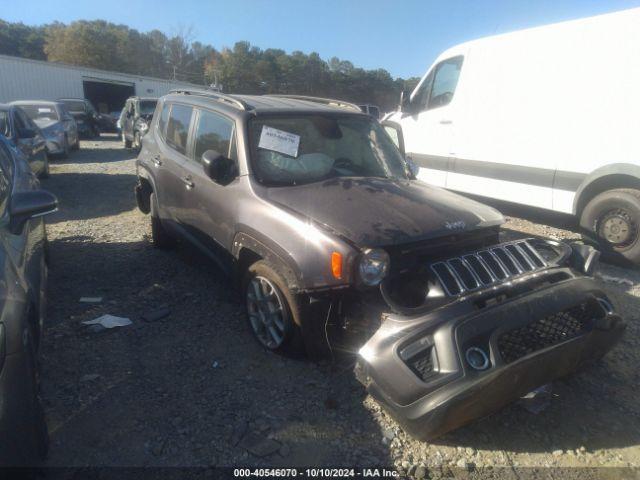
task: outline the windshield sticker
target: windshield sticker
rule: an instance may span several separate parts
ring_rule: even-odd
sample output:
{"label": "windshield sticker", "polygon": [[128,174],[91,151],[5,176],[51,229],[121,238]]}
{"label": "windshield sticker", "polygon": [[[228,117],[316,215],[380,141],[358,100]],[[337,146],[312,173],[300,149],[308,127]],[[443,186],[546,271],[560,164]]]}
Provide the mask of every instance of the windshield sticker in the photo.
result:
{"label": "windshield sticker", "polygon": [[43,107],[39,107],[38,110],[39,113],[50,113],[52,112],[51,108]]}
{"label": "windshield sticker", "polygon": [[300,139],[300,136],[264,125],[262,129],[258,147],[264,149],[270,150],[294,157],[297,157]]}

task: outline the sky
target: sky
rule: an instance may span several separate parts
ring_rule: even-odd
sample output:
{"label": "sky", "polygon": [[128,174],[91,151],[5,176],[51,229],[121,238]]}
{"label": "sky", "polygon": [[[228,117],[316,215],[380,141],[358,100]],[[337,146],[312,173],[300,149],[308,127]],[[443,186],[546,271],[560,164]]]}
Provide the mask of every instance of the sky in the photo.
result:
{"label": "sky", "polygon": [[439,0],[272,0],[170,0],[111,0],[107,1],[47,0],[0,0],[0,18],[6,21],[37,25],[58,21],[65,23],[80,19],[102,19],[145,31],[157,29],[169,34],[192,27],[193,39],[220,49],[243,39],[261,48],[279,48],[289,52],[298,50],[308,53],[315,51],[325,60],[335,56],[367,69],[384,68],[394,76],[404,77],[421,76],[443,50],[458,43],[490,35],[640,6],[640,0]]}

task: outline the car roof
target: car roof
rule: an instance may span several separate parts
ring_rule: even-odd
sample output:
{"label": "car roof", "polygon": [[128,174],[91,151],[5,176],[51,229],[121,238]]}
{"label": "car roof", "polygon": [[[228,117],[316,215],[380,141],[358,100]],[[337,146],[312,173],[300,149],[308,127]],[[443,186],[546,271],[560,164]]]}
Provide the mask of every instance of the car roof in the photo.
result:
{"label": "car roof", "polygon": [[22,100],[18,101],[14,101],[9,104],[14,105],[20,106],[21,105],[42,105],[59,106],[60,102],[56,101],[42,100]]}
{"label": "car roof", "polygon": [[171,92],[163,98],[171,101],[184,102],[205,107],[210,107],[214,106],[230,114],[236,113],[240,115],[244,112],[253,114],[294,112],[307,113],[343,113],[359,115],[364,115],[358,106],[345,101],[325,98],[293,95],[236,95],[222,94],[218,92],[202,90],[180,90]]}

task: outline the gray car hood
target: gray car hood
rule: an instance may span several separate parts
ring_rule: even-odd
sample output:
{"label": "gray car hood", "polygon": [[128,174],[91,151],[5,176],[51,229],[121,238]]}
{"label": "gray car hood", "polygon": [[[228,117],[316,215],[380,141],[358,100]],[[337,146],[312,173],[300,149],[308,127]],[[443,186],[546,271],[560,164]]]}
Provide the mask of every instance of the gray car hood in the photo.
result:
{"label": "gray car hood", "polygon": [[499,225],[504,222],[504,218],[497,210],[454,193],[414,180],[397,180],[374,178],[340,178],[306,185],[268,188],[267,198],[282,207],[295,212],[322,225],[343,236],[360,247],[368,247],[395,245],[432,238]]}

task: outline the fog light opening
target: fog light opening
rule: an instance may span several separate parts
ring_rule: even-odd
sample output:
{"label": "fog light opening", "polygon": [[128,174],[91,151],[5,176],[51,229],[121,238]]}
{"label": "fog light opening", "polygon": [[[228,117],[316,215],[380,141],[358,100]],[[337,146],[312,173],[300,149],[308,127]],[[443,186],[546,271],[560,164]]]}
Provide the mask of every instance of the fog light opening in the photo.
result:
{"label": "fog light opening", "polygon": [[466,350],[465,357],[469,365],[474,369],[480,371],[486,370],[489,366],[489,359],[487,354],[481,348],[475,347],[471,347]]}

